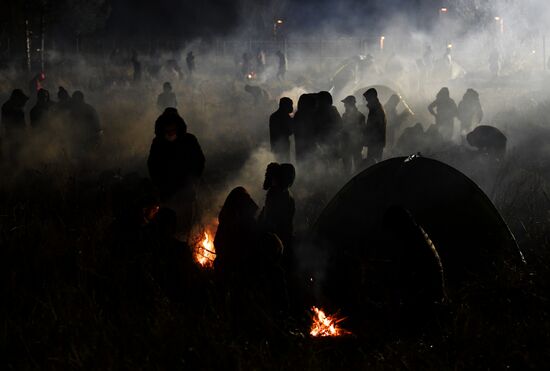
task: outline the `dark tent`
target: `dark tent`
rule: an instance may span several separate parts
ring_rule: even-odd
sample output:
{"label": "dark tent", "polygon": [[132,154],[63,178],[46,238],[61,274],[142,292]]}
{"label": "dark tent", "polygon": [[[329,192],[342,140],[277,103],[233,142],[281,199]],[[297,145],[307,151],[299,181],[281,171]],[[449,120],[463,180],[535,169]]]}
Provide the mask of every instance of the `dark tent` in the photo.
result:
{"label": "dark tent", "polygon": [[329,256],[322,279],[323,293],[328,301],[351,315],[367,314],[370,308],[387,315],[395,307],[421,308],[428,303],[441,302],[474,285],[488,287],[501,281],[499,275],[523,260],[513,236],[492,203],[473,181],[452,167],[435,160],[416,156],[409,158],[403,157],[386,160],[367,169],[355,177],[338,193],[321,214],[313,228],[310,242],[321,256]]}

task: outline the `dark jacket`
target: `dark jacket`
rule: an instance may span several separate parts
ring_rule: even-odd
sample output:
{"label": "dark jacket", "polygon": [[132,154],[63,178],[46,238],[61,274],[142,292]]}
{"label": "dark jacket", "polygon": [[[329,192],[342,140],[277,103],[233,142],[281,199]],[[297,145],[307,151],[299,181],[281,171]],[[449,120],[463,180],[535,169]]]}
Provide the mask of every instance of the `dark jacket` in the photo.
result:
{"label": "dark jacket", "polygon": [[366,126],[366,143],[368,147],[385,147],[386,143],[386,125],[387,125],[385,112],[379,100],[376,104],[368,105],[369,111]]}
{"label": "dark jacket", "polygon": [[280,110],[278,110],[270,116],[269,124],[270,138],[271,150],[276,154],[284,154],[288,157],[290,150],[290,137],[292,134],[292,119],[289,114],[284,112]]}
{"label": "dark jacket", "polygon": [[148,167],[150,176],[154,184],[159,188],[162,198],[169,197],[179,190],[191,185],[192,180],[201,176],[205,165],[205,158],[197,139],[193,134],[185,133],[178,136],[178,138],[173,142],[168,141],[162,137],[158,136],[154,138],[150,150],[148,161]]}

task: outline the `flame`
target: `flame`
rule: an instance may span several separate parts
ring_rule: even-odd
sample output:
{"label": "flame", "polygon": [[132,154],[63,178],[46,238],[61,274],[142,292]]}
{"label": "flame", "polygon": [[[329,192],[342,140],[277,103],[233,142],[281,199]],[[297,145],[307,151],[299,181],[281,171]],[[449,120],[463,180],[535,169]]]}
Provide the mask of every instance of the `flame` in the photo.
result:
{"label": "flame", "polygon": [[350,332],[343,329],[338,326],[338,323],[342,322],[346,318],[339,318],[335,315],[326,315],[323,310],[313,306],[311,310],[315,313],[312,317],[313,321],[310,331],[310,335],[314,337],[340,336],[345,334],[349,334]]}
{"label": "flame", "polygon": [[212,268],[216,256],[214,244],[211,235],[208,231],[204,231],[204,237],[199,241],[195,244],[194,255],[195,260],[203,267],[208,268]]}

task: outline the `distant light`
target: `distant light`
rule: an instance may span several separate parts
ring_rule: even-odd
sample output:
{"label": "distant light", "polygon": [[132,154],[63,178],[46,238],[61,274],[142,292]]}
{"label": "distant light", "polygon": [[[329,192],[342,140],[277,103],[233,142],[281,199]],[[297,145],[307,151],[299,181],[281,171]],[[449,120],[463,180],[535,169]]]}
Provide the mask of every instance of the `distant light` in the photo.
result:
{"label": "distant light", "polygon": [[444,7],[443,6],[440,10],[441,13],[447,13],[448,12],[448,8]]}
{"label": "distant light", "polygon": [[498,16],[496,16],[494,17],[495,21],[500,21],[501,18]]}
{"label": "distant light", "polygon": [[447,49],[448,47],[449,49],[453,47],[453,45],[454,44],[450,43],[447,45]]}
{"label": "distant light", "polygon": [[282,19],[279,19],[275,22],[280,25],[284,23]]}
{"label": "distant light", "polygon": [[536,54],[536,50],[532,50],[532,54]]}

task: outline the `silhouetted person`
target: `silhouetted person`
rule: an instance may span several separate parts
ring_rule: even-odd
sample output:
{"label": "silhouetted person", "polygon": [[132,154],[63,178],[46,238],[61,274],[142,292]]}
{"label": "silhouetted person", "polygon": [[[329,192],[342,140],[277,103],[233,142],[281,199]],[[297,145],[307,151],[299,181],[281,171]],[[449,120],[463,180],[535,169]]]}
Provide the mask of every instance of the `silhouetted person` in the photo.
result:
{"label": "silhouetted person", "polygon": [[397,141],[395,146],[400,153],[404,155],[409,155],[424,151],[425,147],[425,140],[424,131],[423,127],[421,123],[416,123],[414,126],[406,128],[401,135]]}
{"label": "silhouetted person", "polygon": [[258,76],[260,77],[264,74],[266,66],[266,58],[264,50],[259,49],[256,55],[256,71]]}
{"label": "silhouetted person", "polygon": [[39,90],[43,88],[43,84],[42,84],[46,77],[44,72],[39,73],[33,77],[29,83],[29,93],[32,96],[38,92]]}
{"label": "silhouetted person", "polygon": [[495,48],[490,54],[489,59],[489,69],[493,77],[498,77],[500,74],[501,64],[501,60],[499,51]]}
{"label": "silhouetted person", "polygon": [[242,57],[241,68],[241,77],[245,79],[247,78],[248,74],[252,72],[252,63],[250,55],[247,53],[243,53]]}
{"label": "silhouetted person", "polygon": [[356,170],[359,168],[359,165],[362,161],[362,150],[366,143],[365,132],[366,134],[366,117],[356,108],[356,98],[353,96],[348,96],[343,100],[345,111],[342,116],[343,128],[342,149],[344,166],[350,174],[352,170],[352,160]]}
{"label": "silhouetted person", "polygon": [[4,129],[6,146],[8,154],[6,158],[14,164],[16,164],[19,158],[19,154],[23,146],[25,139],[26,122],[25,119],[24,107],[29,98],[19,89],[13,90],[9,99],[2,106],[1,111],[2,125]]}
{"label": "silhouetted person", "polygon": [[259,208],[244,187],[237,187],[230,192],[223,205],[218,217],[219,224],[214,241],[216,252],[216,256],[214,264],[217,273],[227,286],[231,286],[235,280],[239,281],[246,280],[248,275],[252,269],[253,257],[258,241],[258,225],[256,219],[256,215]]}
{"label": "silhouetted person", "polygon": [[289,190],[295,179],[295,170],[293,165],[287,164],[270,163],[266,170],[263,189],[267,191],[265,205],[258,219],[262,231],[273,233],[278,236],[287,252],[284,253],[286,262],[290,262],[291,249],[293,234],[293,222],[295,211],[295,202]]}
{"label": "silhouetted person", "polygon": [[177,108],[177,102],[175,93],[172,91],[172,87],[170,83],[166,81],[163,85],[163,92],[158,96],[157,101],[157,106],[160,112],[161,111],[165,111],[163,110],[169,107]]}
{"label": "silhouetted person", "polygon": [[70,96],[68,92],[64,87],[60,86],[59,86],[57,94],[58,102],[59,103],[66,103],[70,100]]}
{"label": "silhouetted person", "polygon": [[468,89],[464,95],[462,100],[458,106],[458,118],[461,124],[461,133],[464,134],[469,132],[473,129],[480,124],[483,118],[483,112],[480,101],[479,95],[476,91],[472,89]]}
{"label": "silhouetted person", "polygon": [[254,105],[262,104],[268,102],[270,97],[269,98],[269,93],[263,89],[257,86],[253,86],[248,84],[244,86],[244,90],[252,96]]}
{"label": "silhouetted person", "polygon": [[316,141],[322,150],[324,155],[331,161],[336,160],[340,157],[340,137],[342,134],[342,118],[333,103],[332,95],[326,91],[322,91],[317,94],[317,107],[314,118],[315,131]]}
{"label": "silhouetted person", "polygon": [[166,208],[160,208],[155,219],[158,236],[158,244],[153,251],[153,272],[157,281],[160,286],[171,300],[179,301],[191,300],[195,298],[190,297],[190,292],[193,288],[192,285],[196,282],[197,270],[196,265],[193,260],[191,249],[186,243],[180,241],[176,238],[177,232],[177,215],[174,210]]}
{"label": "silhouetted person", "polygon": [[42,129],[48,126],[49,115],[51,114],[52,108],[54,104],[50,99],[50,96],[48,91],[44,89],[40,89],[37,93],[37,101],[35,105],[30,112],[30,124],[33,129]]}
{"label": "silhouetted person", "polygon": [[435,100],[428,107],[429,112],[435,117],[435,123],[439,131],[445,140],[451,140],[452,138],[454,127],[454,120],[458,113],[457,105],[454,100],[450,98],[449,88],[443,87],[438,93]]}
{"label": "silhouetted person", "polygon": [[138,55],[137,51],[134,50],[132,53],[131,61],[133,69],[133,81],[136,83],[141,81],[142,75],[142,66],[140,61]]}
{"label": "silhouetted person", "polygon": [[276,53],[276,55],[278,59],[278,67],[277,78],[281,81],[285,79],[286,71],[287,73],[288,64],[286,55],[281,51],[279,49]]}
{"label": "silhouetted person", "polygon": [[366,142],[368,149],[366,164],[371,165],[382,160],[383,152],[386,143],[386,128],[387,124],[384,110],[378,98],[378,94],[375,88],[370,88],[363,94],[367,102],[367,106],[369,110],[366,127]]}
{"label": "silhouetted person", "polygon": [[290,137],[292,134],[292,119],[290,115],[293,111],[293,103],[291,99],[286,97],[280,99],[278,110],[270,116],[269,123],[270,140],[271,150],[277,160],[286,162],[290,161]]}
{"label": "silhouetted person", "polygon": [[102,132],[100,120],[99,116],[95,108],[85,102],[84,95],[81,91],[75,91],[70,101],[70,116],[74,141],[73,146],[73,154],[78,158],[86,157],[98,148],[101,142]]}
{"label": "silhouetted person", "polygon": [[496,159],[500,159],[505,155],[507,140],[506,136],[498,129],[492,126],[482,125],[477,127],[471,132],[466,137],[469,144],[474,147],[478,148],[479,152],[483,154],[486,154]]}
{"label": "silhouetted person", "polygon": [[405,110],[400,113],[397,110],[397,105],[401,102],[401,98],[397,94],[393,94],[384,106],[384,110],[386,115],[387,123],[387,141],[391,147],[396,144],[397,138],[397,134],[409,115],[410,114],[408,110]]}
{"label": "silhouetted person", "polygon": [[175,110],[169,109],[159,116],[155,125],[155,135],[151,147],[148,160],[148,167],[151,180],[160,192],[161,201],[177,211],[182,235],[189,234],[194,215],[194,210],[196,199],[196,185],[203,172],[205,164],[205,158],[201,148],[195,136],[187,132],[185,123]]}
{"label": "silhouetted person", "polygon": [[194,74],[195,68],[195,57],[192,51],[191,51],[187,53],[186,58],[186,63],[188,72],[190,77]]}
{"label": "silhouetted person", "polygon": [[315,94],[302,94],[299,99],[296,113],[295,113],[293,121],[293,130],[295,142],[296,161],[304,161],[307,155],[315,149],[315,127],[314,118],[317,102],[317,98]]}

